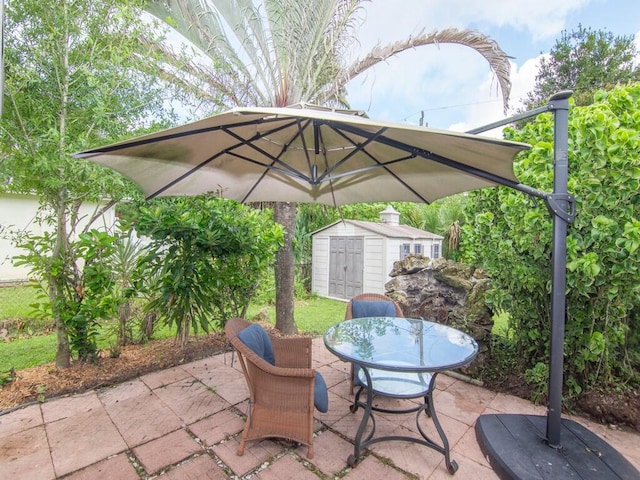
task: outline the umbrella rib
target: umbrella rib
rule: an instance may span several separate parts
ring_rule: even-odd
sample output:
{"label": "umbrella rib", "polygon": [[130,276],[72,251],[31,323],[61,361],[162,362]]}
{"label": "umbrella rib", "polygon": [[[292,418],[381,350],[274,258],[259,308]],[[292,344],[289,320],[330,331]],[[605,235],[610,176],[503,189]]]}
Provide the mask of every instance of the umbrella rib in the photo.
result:
{"label": "umbrella rib", "polygon": [[204,161],[197,165],[187,172],[177,177],[169,182],[159,189],[152,193],[146,197],[147,200],[152,199],[158,196],[187,177],[191,175],[207,164],[214,160],[218,157],[227,152],[221,151]]}
{"label": "umbrella rib", "polygon": [[[271,164],[266,166],[266,168],[262,173],[259,178],[248,191],[241,201],[244,203],[262,181],[267,174],[269,170],[273,170],[288,176],[296,177],[311,184],[313,183],[313,179],[304,175],[295,169],[285,170],[274,166],[274,162],[282,163],[278,158],[269,156],[272,160]],[[316,173],[312,167],[306,145],[306,141],[303,134],[304,128],[309,124],[310,120],[307,120],[305,126],[301,126],[301,121],[297,118],[295,123],[298,125],[298,132],[292,137],[288,143],[283,145],[279,155],[280,157],[299,136],[303,144],[303,148],[311,176],[312,175],[315,180]],[[252,163],[257,163],[264,167],[265,165],[248,158],[241,157],[235,153],[234,156],[241,158]]]}
{"label": "umbrella rib", "polygon": [[[253,137],[249,139],[245,139],[231,130],[234,128],[258,123],[269,122],[262,119],[260,122],[243,122],[239,124],[235,124],[231,127],[225,126],[212,127],[208,129],[198,129],[197,133],[205,133],[209,131],[220,130],[239,141],[240,142],[208,158],[191,169],[165,185],[147,197],[148,200],[154,198],[199,170],[222,155],[227,154],[262,167],[266,168],[259,180],[250,190],[250,192],[254,190],[257,185],[264,177],[268,170],[274,170],[289,176],[298,178],[305,181],[309,182],[309,178],[297,170],[290,167],[276,158],[251,143],[260,138],[287,128],[294,124],[299,123],[296,118],[291,122],[261,134],[257,134]],[[246,145],[262,154],[273,162],[268,165],[233,152],[233,150],[244,145]],[[185,136],[186,132],[182,134],[168,135],[162,138],[170,139]],[[287,169],[272,166],[276,162]],[[143,144],[142,142],[136,142],[135,146]],[[126,146],[134,146],[132,143]]]}
{"label": "umbrella rib", "polygon": [[392,160],[382,163],[379,162],[374,158],[371,159],[379,163],[372,165],[352,170],[348,172],[340,173],[328,176],[323,181],[330,181],[360,173],[366,172],[371,170],[375,170],[381,168],[385,168],[389,174],[400,181],[402,181],[395,173],[384,167],[412,159],[417,156],[413,154],[408,154],[406,156]]}
{"label": "umbrella rib", "polygon": [[[305,176],[302,172],[294,168],[252,143],[256,140],[264,137],[269,133],[273,133],[273,131],[266,133],[256,135],[250,139],[246,140],[232,131],[225,130],[227,133],[241,142],[239,145],[235,145],[233,148],[244,145],[254,150],[262,155],[267,159],[271,160],[271,164],[265,164],[234,153],[229,150],[225,153],[231,154],[237,157],[264,167],[268,169],[272,169],[284,172],[290,172],[290,174],[309,181],[309,177]],[[286,150],[286,146],[284,146],[280,154],[281,155]],[[273,167],[276,163],[283,168]]]}
{"label": "umbrella rib", "polygon": [[[333,186],[330,180],[377,168],[382,168],[418,198],[426,204],[430,203],[424,196],[420,194],[386,166],[415,157],[411,152],[409,156],[382,163],[364,148],[375,140],[386,137],[382,136],[387,129],[386,127],[379,130],[374,134],[364,133],[358,134],[368,140],[363,143],[357,143],[352,139],[348,137],[345,133],[332,122],[326,122],[327,125],[344,138],[357,147],[338,162],[330,169],[328,168],[318,180],[318,184],[326,178],[330,183],[333,192]],[[361,151],[377,164],[348,172],[332,176],[330,173],[343,164],[352,156],[359,151]],[[347,129],[351,133],[358,133]]]}
{"label": "umbrella rib", "polygon": [[303,180],[311,184],[310,178],[299,171],[294,169],[284,169],[273,165],[276,161],[280,164],[287,165],[265,153],[268,159],[269,158],[274,160],[271,164],[266,164],[240,154],[234,152],[228,151],[227,154],[234,157],[239,159],[256,165],[265,168],[264,175],[270,170],[276,171],[285,175]]}
{"label": "umbrella rib", "polygon": [[[107,153],[118,152],[116,151],[136,147],[168,140],[185,137],[222,130],[226,131],[226,129],[244,127],[261,123],[267,123],[275,121],[281,121],[287,117],[278,117],[280,118],[267,119],[261,118],[257,120],[253,120],[236,123],[232,125],[219,125],[191,130],[183,132],[175,132],[170,134],[149,138],[144,138],[119,144],[106,146],[73,155],[74,158],[85,158]],[[269,132],[270,134],[286,128],[290,127],[292,123],[295,123],[296,119],[292,119],[292,122],[279,127]]]}
{"label": "umbrella rib", "polygon": [[386,127],[381,129],[374,134],[360,135],[367,139],[364,143],[358,143],[344,134],[340,129],[335,126],[333,122],[324,122],[337,133],[350,142],[355,148],[352,150],[343,158],[330,168],[328,166],[324,173],[317,179],[317,183],[323,182],[325,178],[330,176],[330,174],[345,163],[350,158],[358,152],[362,151],[374,161],[379,164],[381,164],[365,150],[365,147],[371,143],[384,133],[387,129]]}
{"label": "umbrella rib", "polygon": [[[498,184],[521,190],[521,184],[500,176],[456,161],[432,152],[419,148],[408,145],[406,143],[390,139],[381,134],[376,140],[379,142],[389,146],[421,157],[442,164],[471,175],[491,181]],[[366,138],[371,135],[369,132],[347,124],[341,124],[340,128],[344,130]],[[383,167],[386,164],[379,164]]]}

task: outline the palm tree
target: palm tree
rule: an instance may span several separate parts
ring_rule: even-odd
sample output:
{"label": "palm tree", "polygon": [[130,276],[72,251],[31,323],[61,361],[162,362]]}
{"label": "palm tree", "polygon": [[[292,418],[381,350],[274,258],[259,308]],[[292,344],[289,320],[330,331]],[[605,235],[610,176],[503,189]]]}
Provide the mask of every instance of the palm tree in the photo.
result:
{"label": "palm tree", "polygon": [[[200,54],[185,61],[166,44],[155,45],[166,56],[175,59],[165,73],[169,81],[191,85],[200,99],[220,107],[254,106],[279,107],[303,102],[347,108],[346,87],[352,79],[376,65],[408,49],[443,43],[462,44],[475,50],[485,58],[498,80],[506,110],[510,88],[510,65],[507,56],[493,40],[477,31],[450,29],[421,33],[385,46],[379,45],[348,66],[344,61],[348,50],[356,44],[356,32],[363,0],[227,0],[151,0],[147,10],[183,36]],[[285,245],[276,260],[276,327],[285,333],[296,332],[293,318],[294,236],[296,206],[278,202],[274,206],[274,217],[286,230]]]}

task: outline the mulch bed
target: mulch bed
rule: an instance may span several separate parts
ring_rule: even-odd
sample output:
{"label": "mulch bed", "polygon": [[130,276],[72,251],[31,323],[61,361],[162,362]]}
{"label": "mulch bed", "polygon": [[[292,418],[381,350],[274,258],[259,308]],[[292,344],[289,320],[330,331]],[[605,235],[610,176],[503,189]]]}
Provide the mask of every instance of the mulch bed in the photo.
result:
{"label": "mulch bed", "polygon": [[0,388],[0,412],[31,402],[73,393],[79,393],[96,388],[113,385],[153,371],[163,369],[201,359],[223,351],[226,341],[222,333],[216,333],[191,339],[184,348],[172,339],[155,340],[141,345],[129,345],[122,347],[118,357],[112,358],[108,351],[102,352],[96,364],[81,362],[77,362],[67,369],[59,369],[52,363],[17,371],[15,380]]}

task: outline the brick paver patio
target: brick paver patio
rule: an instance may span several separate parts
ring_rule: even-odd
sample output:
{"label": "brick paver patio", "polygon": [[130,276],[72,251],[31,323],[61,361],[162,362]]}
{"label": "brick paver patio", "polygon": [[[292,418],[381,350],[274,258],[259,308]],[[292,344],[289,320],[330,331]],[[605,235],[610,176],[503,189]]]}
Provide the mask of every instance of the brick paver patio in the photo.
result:
{"label": "brick paver patio", "polygon": [[[242,430],[248,392],[238,364],[231,365],[231,354],[224,354],[147,375],[116,386],[27,406],[0,415],[0,479],[25,480],[79,479],[122,480],[156,479],[161,480],[191,480],[249,478],[260,480],[362,480],[449,479],[442,455],[425,447],[404,442],[383,442],[373,445],[353,469],[345,462],[353,450],[353,441],[363,409],[353,414],[349,412],[348,365],[329,354],[319,338],[314,340],[314,367],[321,371],[329,387],[330,409],[326,414],[316,413],[315,455],[311,461],[305,457],[306,448],[286,441],[270,440],[248,442],[244,457],[236,456],[237,437]],[[529,413],[545,415],[544,409],[519,398],[496,393],[451,377],[440,375],[434,402],[452,449],[452,458],[460,465],[455,479],[498,479],[480,451],[474,429],[476,419],[483,413]],[[640,469],[640,434],[576,419],[602,437]],[[402,435],[416,434],[414,416],[376,416],[377,431]],[[378,402],[394,402],[379,398]]]}

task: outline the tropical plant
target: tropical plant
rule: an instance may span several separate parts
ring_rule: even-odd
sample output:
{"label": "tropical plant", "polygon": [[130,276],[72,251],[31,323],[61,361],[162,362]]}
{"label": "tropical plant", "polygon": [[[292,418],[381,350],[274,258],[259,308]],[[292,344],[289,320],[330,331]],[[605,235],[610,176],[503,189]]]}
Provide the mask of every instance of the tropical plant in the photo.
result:
{"label": "tropical plant", "polygon": [[[423,31],[406,39],[387,45],[379,45],[349,65],[345,64],[346,53],[357,43],[356,32],[363,0],[265,0],[256,2],[245,0],[151,0],[148,10],[182,35],[200,54],[186,67],[177,61],[165,74],[178,83],[189,81],[198,87],[202,99],[228,107],[245,106],[282,107],[302,102],[336,106],[348,106],[345,89],[351,80],[376,65],[404,51],[427,45],[454,43],[470,47],[480,53],[488,62],[501,88],[505,107],[508,101],[510,86],[508,57],[494,41],[476,31],[451,29],[427,33]],[[295,331],[293,308],[294,249],[293,248],[296,206],[275,203],[274,218],[285,227],[285,243],[276,263],[277,327],[286,332]],[[171,55],[171,48],[166,43],[156,45],[166,55]]]}
{"label": "tropical plant", "polygon": [[[115,285],[115,293],[117,306],[118,326],[116,336],[116,346],[121,347],[134,340],[134,334],[129,321],[134,314],[136,297],[141,293],[135,285],[136,281],[141,278],[149,279],[154,277],[143,274],[139,271],[140,258],[144,255],[145,249],[143,241],[137,238],[133,229],[123,228],[124,233],[116,239],[111,257],[109,258],[112,275]],[[142,337],[150,336],[149,329],[143,333]],[[151,283],[147,281],[147,286]]]}
{"label": "tropical plant", "polygon": [[232,201],[210,196],[162,198],[123,211],[138,233],[151,239],[148,252],[142,259],[147,268],[148,275],[158,274],[157,292],[147,308],[155,312],[171,326],[176,328],[176,336],[184,346],[190,331],[209,331],[211,326],[222,328],[229,317],[243,317],[265,271],[282,241],[282,230],[274,223],[267,212],[260,212]]}
{"label": "tropical plant", "polygon": [[[97,230],[91,230],[80,234],[78,239],[70,242],[69,249],[84,259],[83,268],[68,272],[74,276],[63,284],[64,289],[57,294],[54,304],[48,297],[44,306],[41,301],[33,307],[37,309],[56,312],[65,328],[65,335],[69,342],[70,350],[76,353],[79,359],[85,361],[96,361],[97,340],[100,319],[109,319],[117,310],[113,289],[115,285],[112,276],[109,260],[114,251],[115,237]],[[53,244],[57,241],[55,236],[46,232],[40,236],[30,235],[19,245],[26,253],[15,257],[15,266],[27,265],[31,267],[31,277],[45,289],[51,271],[66,271],[61,262],[52,256]]]}
{"label": "tropical plant", "polygon": [[[571,108],[569,122],[569,191],[575,198],[576,219],[570,227],[567,242],[567,314],[564,351],[567,393],[570,397],[595,387],[636,388],[640,383],[640,328],[638,313],[640,305],[640,203],[638,199],[638,182],[640,178],[640,83],[597,93],[593,105]],[[494,308],[508,312],[520,365],[529,381],[542,382],[547,378],[541,373],[549,355],[551,235],[551,218],[544,205],[536,204],[516,191],[502,187],[472,192],[466,205],[468,218],[473,220],[465,226],[462,241],[466,260],[486,268],[494,284],[489,298]],[[518,177],[524,183],[546,191],[553,191],[553,118],[545,113],[519,131],[507,129],[508,139],[531,143],[533,149],[519,158],[515,166]],[[545,385],[534,385],[536,391],[544,391]]]}
{"label": "tropical plant", "polygon": [[561,90],[571,89],[574,93],[573,97],[576,105],[589,105],[593,100],[594,94],[598,89],[610,88],[616,85],[640,80],[640,65],[636,63],[637,52],[633,35],[623,36],[616,36],[605,30],[594,31],[579,25],[577,30],[563,32],[550,51],[548,56],[540,58],[533,91],[528,94],[526,102],[526,110],[546,104],[550,96]]}

